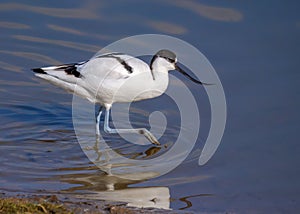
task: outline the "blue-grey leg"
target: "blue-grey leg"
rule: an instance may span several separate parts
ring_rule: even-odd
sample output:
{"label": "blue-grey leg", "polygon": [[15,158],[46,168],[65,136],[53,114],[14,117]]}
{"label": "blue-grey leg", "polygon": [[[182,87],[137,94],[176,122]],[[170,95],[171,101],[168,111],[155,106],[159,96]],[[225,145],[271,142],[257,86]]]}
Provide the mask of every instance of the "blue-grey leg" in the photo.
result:
{"label": "blue-grey leg", "polygon": [[160,145],[160,144],[153,134],[145,128],[131,129],[113,129],[109,127],[109,122],[110,108],[106,108],[105,114],[104,127],[104,131],[108,133],[135,133],[144,135],[152,144],[156,145]]}
{"label": "blue-grey leg", "polygon": [[[110,159],[109,152],[108,153],[107,149],[101,149],[104,151],[101,151],[99,147],[100,145],[100,123],[102,112],[103,106],[100,106],[98,112],[97,116],[96,117],[96,142],[94,148],[94,149],[98,156],[96,160],[98,162],[99,162],[102,155],[104,155],[104,163],[108,163]],[[111,164],[104,164],[104,166],[100,168],[102,170],[108,174],[108,175],[112,175],[111,170]]]}
{"label": "blue-grey leg", "polygon": [[98,111],[98,113],[96,117],[96,135],[99,136],[100,136],[100,128],[99,123],[100,125],[100,120],[102,112],[102,108],[103,108],[101,105]]}

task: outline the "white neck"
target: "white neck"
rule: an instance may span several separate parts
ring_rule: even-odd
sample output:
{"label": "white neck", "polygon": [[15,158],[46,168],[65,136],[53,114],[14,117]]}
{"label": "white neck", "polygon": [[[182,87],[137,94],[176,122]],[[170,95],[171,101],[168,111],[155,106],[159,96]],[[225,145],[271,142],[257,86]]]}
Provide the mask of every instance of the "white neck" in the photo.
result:
{"label": "white neck", "polygon": [[151,66],[151,73],[154,81],[158,78],[163,74],[167,74],[168,76],[168,71],[170,70],[166,65],[165,60],[158,57],[159,58],[156,58],[153,62]]}
{"label": "white neck", "polygon": [[164,62],[162,59],[158,58],[152,63],[152,68],[151,72],[153,80],[153,89],[155,89],[159,91],[161,91],[161,93],[164,93],[167,88],[169,81],[168,71],[169,71],[168,67],[164,66]]}

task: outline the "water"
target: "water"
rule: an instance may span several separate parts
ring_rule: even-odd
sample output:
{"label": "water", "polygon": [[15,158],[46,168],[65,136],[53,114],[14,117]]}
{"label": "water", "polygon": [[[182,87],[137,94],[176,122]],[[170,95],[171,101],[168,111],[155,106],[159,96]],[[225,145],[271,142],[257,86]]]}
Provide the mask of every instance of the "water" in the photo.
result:
{"label": "water", "polygon": [[[147,205],[212,213],[218,212],[259,213],[296,213],[299,209],[299,145],[298,141],[299,119],[299,79],[300,29],[299,4],[295,2],[283,3],[279,1],[268,2],[206,1],[174,1],[152,2],[126,1],[119,2],[75,1],[70,5],[68,1],[50,2],[40,2],[25,4],[21,1],[1,1],[0,6],[1,47],[0,52],[0,111],[1,115],[0,126],[0,190],[15,192],[35,193],[39,192],[71,194],[89,198],[103,198],[128,201],[135,206],[135,200],[142,197]],[[204,90],[189,83],[192,91],[200,94],[197,102],[201,107],[201,127],[198,143],[186,161],[169,173],[157,178],[134,181],[107,176],[96,167],[85,155],[77,141],[72,122],[72,96],[55,87],[34,77],[29,68],[47,65],[86,60],[101,48],[112,42],[127,36],[146,33],[159,33],[172,35],[190,43],[204,53],[214,66],[222,82],[226,96],[228,108],[228,117],[226,129],[221,145],[213,158],[205,165],[200,168],[197,164],[197,157],[207,136],[209,120],[209,106]],[[161,109],[171,118],[163,142],[171,146],[181,122],[176,116],[178,112],[166,95],[156,100],[137,103],[132,106],[131,120],[134,126],[144,125],[150,112]],[[158,150],[148,147],[131,146],[117,137],[105,136],[111,141],[114,148],[132,158],[140,159],[163,154],[167,149]],[[149,200],[158,194],[161,198],[160,203]],[[114,187],[115,191],[103,192]]]}

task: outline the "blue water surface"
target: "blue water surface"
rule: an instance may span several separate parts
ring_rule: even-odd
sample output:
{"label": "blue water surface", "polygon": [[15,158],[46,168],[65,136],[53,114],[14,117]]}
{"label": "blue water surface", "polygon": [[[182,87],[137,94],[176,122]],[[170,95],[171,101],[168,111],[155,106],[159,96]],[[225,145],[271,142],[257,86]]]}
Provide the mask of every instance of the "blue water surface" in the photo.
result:
{"label": "blue water surface", "polygon": [[[299,133],[300,28],[299,3],[295,1],[247,1],[150,1],[129,0],[123,1],[24,1],[8,1],[0,0],[0,116],[0,190],[9,192],[71,194],[97,193],[109,190],[113,183],[115,190],[146,190],[157,187],[165,187],[170,193],[170,208],[206,213],[296,213],[300,208]],[[221,144],[213,158],[204,166],[198,166],[198,157],[208,134],[210,121],[210,111],[205,90],[190,83],[178,74],[173,74],[187,83],[196,94],[201,116],[201,128],[197,144],[187,160],[168,174],[152,179],[132,181],[106,177],[86,156],[77,141],[72,122],[72,95],[35,77],[29,68],[85,60],[110,43],[128,36],[150,33],[170,35],[184,40],[197,48],[207,57],[214,67],[223,85],[226,96],[228,111],[226,128]],[[149,127],[147,115],[159,109],[168,116],[168,127],[163,141],[168,145],[176,139],[180,125],[177,108],[167,96],[163,95],[159,99],[140,102],[132,105],[131,119],[134,126],[138,127],[144,124]],[[105,136],[116,150],[131,158],[142,159],[150,154],[159,155],[167,151],[132,146],[117,136]]]}

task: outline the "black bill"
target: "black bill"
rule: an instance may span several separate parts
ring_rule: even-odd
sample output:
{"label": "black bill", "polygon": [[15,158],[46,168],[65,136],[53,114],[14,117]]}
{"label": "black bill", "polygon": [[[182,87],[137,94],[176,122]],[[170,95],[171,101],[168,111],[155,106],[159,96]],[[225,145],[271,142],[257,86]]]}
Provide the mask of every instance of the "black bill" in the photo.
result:
{"label": "black bill", "polygon": [[181,68],[176,64],[175,65],[175,69],[177,70],[192,81],[199,84],[204,85],[210,85],[212,84],[204,83],[202,82],[196,79],[195,79],[187,73]]}

